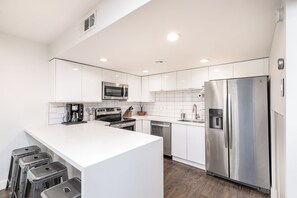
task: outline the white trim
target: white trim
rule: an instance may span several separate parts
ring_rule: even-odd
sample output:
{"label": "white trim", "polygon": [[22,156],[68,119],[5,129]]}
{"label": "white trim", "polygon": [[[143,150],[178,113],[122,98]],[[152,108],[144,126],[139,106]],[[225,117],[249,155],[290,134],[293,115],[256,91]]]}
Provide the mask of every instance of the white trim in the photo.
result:
{"label": "white trim", "polygon": [[270,197],[273,198],[278,198],[277,189],[272,187],[271,189],[271,193]]}
{"label": "white trim", "polygon": [[5,189],[7,181],[6,179],[1,181],[0,182],[0,190],[1,190]]}
{"label": "white trim", "polygon": [[172,160],[176,161],[189,165],[200,169],[205,170],[205,165],[193,162],[183,159],[176,157],[172,157]]}

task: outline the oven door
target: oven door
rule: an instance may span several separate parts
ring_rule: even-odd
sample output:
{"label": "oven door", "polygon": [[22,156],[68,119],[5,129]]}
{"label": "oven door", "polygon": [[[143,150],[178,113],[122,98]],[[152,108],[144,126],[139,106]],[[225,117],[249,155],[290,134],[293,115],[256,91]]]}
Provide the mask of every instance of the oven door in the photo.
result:
{"label": "oven door", "polygon": [[118,128],[132,131],[135,131],[135,121],[131,122],[130,122],[115,124],[111,124],[110,127]]}
{"label": "oven door", "polygon": [[120,84],[116,83],[102,82],[102,99],[105,100],[127,100],[128,98],[128,85]]}

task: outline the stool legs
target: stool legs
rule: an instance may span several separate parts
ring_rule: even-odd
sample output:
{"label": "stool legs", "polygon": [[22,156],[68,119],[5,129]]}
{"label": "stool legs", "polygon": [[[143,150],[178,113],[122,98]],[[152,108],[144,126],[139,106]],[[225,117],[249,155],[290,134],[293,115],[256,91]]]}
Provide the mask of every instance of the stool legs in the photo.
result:
{"label": "stool legs", "polygon": [[10,165],[8,177],[6,187],[5,189],[7,190],[9,188],[12,174],[13,161],[13,157],[11,155],[11,160]]}

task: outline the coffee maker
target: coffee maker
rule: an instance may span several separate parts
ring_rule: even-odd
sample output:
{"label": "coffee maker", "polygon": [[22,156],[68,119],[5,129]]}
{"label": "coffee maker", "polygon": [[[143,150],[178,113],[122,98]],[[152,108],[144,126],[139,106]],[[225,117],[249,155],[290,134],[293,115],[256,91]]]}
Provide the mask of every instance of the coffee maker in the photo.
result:
{"label": "coffee maker", "polygon": [[74,124],[85,123],[87,122],[83,121],[84,115],[84,108],[83,104],[79,104],[67,103],[66,106],[66,120],[61,124]]}

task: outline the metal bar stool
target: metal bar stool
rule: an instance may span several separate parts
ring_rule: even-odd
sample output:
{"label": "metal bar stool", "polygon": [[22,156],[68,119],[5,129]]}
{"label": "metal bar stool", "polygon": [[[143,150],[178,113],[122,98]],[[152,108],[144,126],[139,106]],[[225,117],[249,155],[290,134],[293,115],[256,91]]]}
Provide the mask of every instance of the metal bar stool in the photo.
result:
{"label": "metal bar stool", "polygon": [[81,198],[81,180],[77,178],[72,178],[72,179],[45,190],[41,193],[41,197],[44,198]]}
{"label": "metal bar stool", "polygon": [[53,186],[58,184],[62,182],[61,180],[62,178],[64,183],[68,178],[67,172],[67,168],[65,166],[58,162],[52,162],[52,163],[35,168],[30,169],[27,174],[27,184],[25,188],[25,198],[30,197],[30,193],[31,194],[31,198],[40,198],[41,196],[41,192],[45,189]]}
{"label": "metal bar stool", "polygon": [[17,171],[19,164],[19,159],[23,157],[39,153],[40,152],[40,148],[38,146],[34,145],[35,146],[32,146],[16,149],[12,151],[10,166],[9,171],[6,187],[7,190],[10,186],[12,188],[11,192],[15,191],[14,190],[16,179]]}
{"label": "metal bar stool", "polygon": [[40,153],[21,158],[19,161],[19,168],[17,172],[17,180],[14,193],[12,192],[16,198],[22,198],[26,197],[24,195],[25,187],[27,179],[27,173],[31,168],[35,168],[44,165],[49,164],[51,160],[51,156],[46,153],[42,152],[44,153]]}

